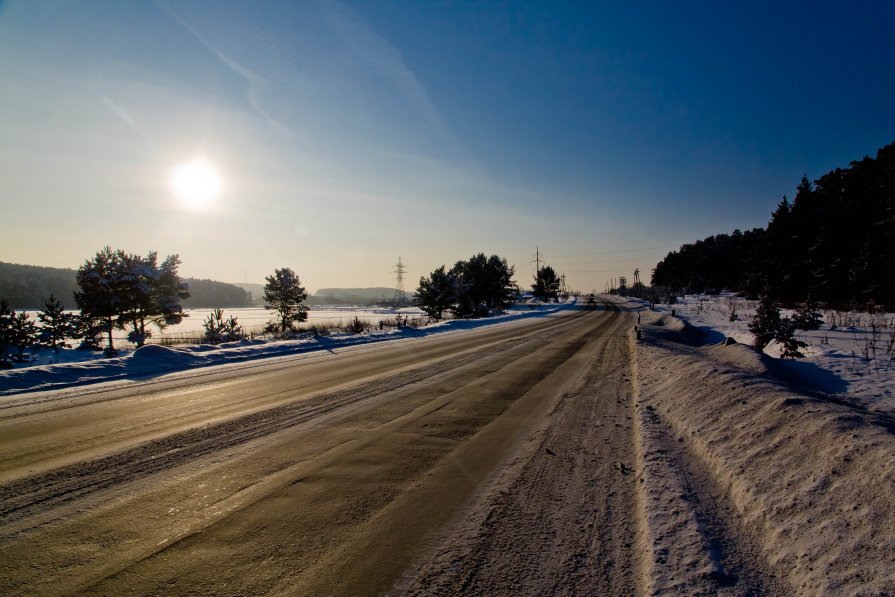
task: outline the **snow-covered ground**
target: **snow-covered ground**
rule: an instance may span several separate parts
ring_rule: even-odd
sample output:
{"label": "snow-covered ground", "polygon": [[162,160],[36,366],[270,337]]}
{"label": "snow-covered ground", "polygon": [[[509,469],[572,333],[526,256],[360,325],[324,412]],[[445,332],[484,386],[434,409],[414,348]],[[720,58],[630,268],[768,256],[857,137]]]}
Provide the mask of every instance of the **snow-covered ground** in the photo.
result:
{"label": "snow-covered ground", "polygon": [[[215,365],[222,365],[320,350],[328,350],[394,339],[421,337],[513,321],[524,318],[545,316],[573,305],[574,300],[566,304],[521,306],[494,317],[465,320],[449,320],[421,327],[388,328],[361,334],[338,333],[317,337],[308,331],[291,340],[248,339],[216,345],[202,344],[180,344],[173,346],[150,344],[137,349],[122,340],[115,347],[120,349],[117,356],[105,359],[102,352],[67,349],[56,352],[44,349],[36,353],[32,363],[18,365],[14,369],[0,372],[0,395],[51,389],[124,378]],[[314,310],[305,326],[315,323],[345,323],[356,317],[375,324],[381,319],[393,319],[397,317],[418,317],[422,314],[416,307],[397,310],[345,308],[340,309]],[[250,328],[258,316],[264,314],[263,324],[270,320],[270,312],[262,309],[225,310],[224,316],[237,315],[241,326],[245,320]],[[193,326],[199,321],[198,329],[187,327],[178,331],[166,330],[166,335],[185,335],[191,331],[196,334],[209,310],[194,310],[181,326]]]}
{"label": "snow-covered ground", "polygon": [[[822,329],[801,335],[811,346],[806,359],[776,359],[773,345],[763,355],[747,344],[753,340],[746,327],[755,305],[737,298],[697,296],[651,312],[643,302],[628,298],[625,305],[640,316],[639,336],[630,333],[635,404],[637,470],[640,477],[644,533],[651,555],[646,558],[650,594],[714,594],[740,577],[761,581],[749,593],[824,595],[894,594],[895,518],[892,507],[895,482],[895,444],[891,430],[894,412],[891,358],[892,315],[826,312]],[[756,574],[741,564],[751,558],[766,571]],[[729,322],[731,306],[735,304],[740,320]],[[878,343],[876,355],[867,341]],[[728,346],[724,337],[738,340]]]}
{"label": "snow-covered ground", "polygon": [[[823,311],[824,323],[819,330],[799,331],[797,336],[809,345],[804,351],[806,358],[779,364],[809,383],[811,389],[829,394],[847,394],[851,401],[869,408],[895,413],[895,349],[895,314]],[[757,303],[727,294],[718,296],[690,295],[679,299],[677,305],[656,305],[657,311],[667,314],[674,310],[677,315],[706,333],[708,342],[721,342],[728,336],[740,343],[752,345],[753,337],[747,326],[753,317]],[[771,357],[779,357],[780,353],[777,343],[773,342],[763,351]],[[729,322],[731,310],[736,310],[738,320]],[[793,315],[784,309],[783,315]]]}

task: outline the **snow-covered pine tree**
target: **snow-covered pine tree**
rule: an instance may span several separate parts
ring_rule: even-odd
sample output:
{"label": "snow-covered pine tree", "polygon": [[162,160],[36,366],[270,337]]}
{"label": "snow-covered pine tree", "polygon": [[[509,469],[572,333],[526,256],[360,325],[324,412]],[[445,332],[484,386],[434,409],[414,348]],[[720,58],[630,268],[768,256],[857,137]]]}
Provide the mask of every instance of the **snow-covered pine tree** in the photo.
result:
{"label": "snow-covered pine tree", "polygon": [[156,252],[149,252],[145,257],[118,250],[114,251],[108,246],[98,252],[92,260],[87,260],[78,271],[76,278],[81,291],[75,293],[76,302],[87,325],[80,330],[85,336],[85,344],[89,345],[95,320],[102,320],[104,332],[108,335],[109,352],[114,353],[112,334],[113,328],[130,329],[128,339],[141,347],[151,334],[148,324],[155,324],[160,330],[169,324],[179,323],[184,316],[180,300],[189,297],[186,284],[181,281],[177,271],[180,261],[178,254],[169,256],[159,266]]}
{"label": "snow-covered pine tree", "polygon": [[781,317],[779,305],[768,295],[762,296],[753,319],[747,326],[754,336],[754,346],[761,350],[774,339],[781,345],[781,358],[801,358],[805,356],[799,351],[808,345],[795,337],[796,325],[794,320],[786,317]]}
{"label": "snow-covered pine tree", "polygon": [[149,252],[145,257],[118,251],[118,255],[122,265],[121,289],[123,307],[118,319],[118,325],[123,328],[130,326],[129,340],[141,347],[151,335],[151,330],[147,328],[147,324],[154,324],[160,331],[168,325],[180,323],[185,315],[180,301],[190,296],[187,290],[187,284],[183,283],[178,274],[178,268],[181,263],[178,254],[170,255],[159,266],[156,252]]}
{"label": "snow-covered pine tree", "polygon": [[122,285],[122,265],[120,253],[107,246],[97,252],[93,259],[87,260],[79,269],[76,276],[80,291],[75,292],[75,299],[78,306],[88,318],[102,321],[103,333],[107,335],[108,341],[107,353],[111,355],[115,353],[112,334],[116,324],[116,320],[123,312],[124,303],[121,289]]}
{"label": "snow-covered pine tree", "polygon": [[155,313],[154,289],[157,283],[158,275],[157,252],[149,252],[146,257],[118,250],[116,254],[120,263],[119,292],[121,299],[121,310],[116,323],[119,328],[132,328],[128,334],[128,340],[142,347],[147,338],[151,337],[151,330],[146,329],[146,324]]}
{"label": "snow-covered pine tree", "polygon": [[236,317],[231,315],[228,319],[224,318],[223,310],[216,307],[203,323],[205,331],[205,341],[211,344],[216,344],[243,339],[244,336],[238,323]]}

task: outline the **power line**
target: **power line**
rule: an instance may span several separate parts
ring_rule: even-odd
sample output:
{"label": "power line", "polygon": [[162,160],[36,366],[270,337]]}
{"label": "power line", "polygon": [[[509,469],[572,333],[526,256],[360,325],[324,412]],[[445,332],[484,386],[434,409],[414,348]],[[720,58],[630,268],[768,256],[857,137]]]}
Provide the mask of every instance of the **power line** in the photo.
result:
{"label": "power line", "polygon": [[636,258],[618,259],[620,258],[607,260],[596,258],[593,259],[576,261],[564,262],[557,264],[565,267],[583,265],[600,265],[627,264]]}
{"label": "power line", "polygon": [[672,248],[678,247],[680,245],[669,245],[665,246],[660,246],[634,249],[611,251],[605,251],[584,253],[564,255],[555,256],[554,259],[599,255],[608,255],[630,253]]}
{"label": "power line", "polygon": [[611,273],[626,272],[630,270],[627,268],[623,268],[621,269],[597,270],[583,270],[567,269],[572,273],[578,274],[599,273]]}

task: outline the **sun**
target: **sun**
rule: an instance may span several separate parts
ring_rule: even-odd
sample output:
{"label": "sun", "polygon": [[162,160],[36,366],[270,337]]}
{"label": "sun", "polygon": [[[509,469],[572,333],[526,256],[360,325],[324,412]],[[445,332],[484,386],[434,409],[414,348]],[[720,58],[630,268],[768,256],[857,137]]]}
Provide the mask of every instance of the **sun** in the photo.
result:
{"label": "sun", "polygon": [[203,158],[196,158],[191,161],[180,164],[172,170],[169,181],[171,190],[182,202],[185,207],[195,210],[200,210],[208,206],[219,195],[222,188],[222,178],[219,172],[213,165]]}

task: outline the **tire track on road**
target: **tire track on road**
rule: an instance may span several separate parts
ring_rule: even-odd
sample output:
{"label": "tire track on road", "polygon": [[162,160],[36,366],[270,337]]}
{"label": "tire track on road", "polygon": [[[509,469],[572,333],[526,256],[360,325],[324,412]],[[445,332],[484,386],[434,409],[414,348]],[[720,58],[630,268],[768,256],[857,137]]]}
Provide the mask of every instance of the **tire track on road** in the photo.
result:
{"label": "tire track on road", "polygon": [[263,437],[316,419],[388,392],[394,391],[494,355],[498,355],[527,344],[533,345],[563,333],[571,326],[577,325],[577,316],[560,321],[552,327],[500,342],[455,358],[450,358],[422,367],[379,378],[358,387],[332,392],[314,394],[299,401],[253,413],[245,416],[159,438],[107,456],[66,466],[0,486],[0,517],[3,529],[28,517],[94,493],[179,466],[195,459]]}
{"label": "tire track on road", "polygon": [[452,526],[444,530],[429,556],[423,557],[394,589],[393,594],[428,595],[550,594],[555,595],[635,594],[639,592],[637,568],[641,565],[635,511],[636,480],[629,465],[634,443],[631,417],[633,409],[627,369],[626,342],[621,331],[622,319],[616,318],[595,329],[587,344],[576,354],[574,372],[546,416],[510,464]]}

